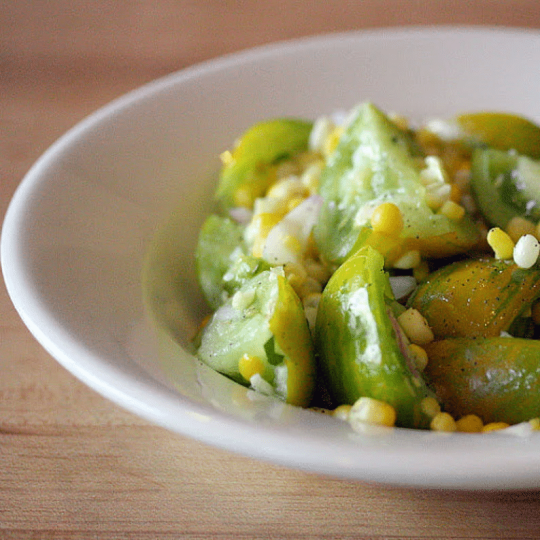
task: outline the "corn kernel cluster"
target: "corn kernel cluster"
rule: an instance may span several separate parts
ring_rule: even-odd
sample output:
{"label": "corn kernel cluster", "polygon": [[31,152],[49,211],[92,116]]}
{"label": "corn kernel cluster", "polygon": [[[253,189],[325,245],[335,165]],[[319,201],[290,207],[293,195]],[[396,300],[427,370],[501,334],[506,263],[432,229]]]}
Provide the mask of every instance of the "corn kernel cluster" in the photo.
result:
{"label": "corn kernel cluster", "polygon": [[[493,250],[496,258],[504,260],[508,260],[513,259],[516,265],[522,268],[528,269],[535,265],[540,254],[540,243],[534,234],[527,232],[519,236],[515,231],[511,234],[512,230],[506,232],[496,227],[489,230],[487,237],[488,243]],[[519,229],[522,232],[526,229]],[[514,242],[514,238],[518,239]]]}

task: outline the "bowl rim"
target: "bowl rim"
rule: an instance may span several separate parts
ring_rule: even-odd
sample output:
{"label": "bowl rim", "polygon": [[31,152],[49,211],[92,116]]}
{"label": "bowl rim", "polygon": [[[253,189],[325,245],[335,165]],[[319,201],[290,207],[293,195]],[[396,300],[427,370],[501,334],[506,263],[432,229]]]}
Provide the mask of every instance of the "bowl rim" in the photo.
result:
{"label": "bowl rim", "polygon": [[[352,446],[344,451],[339,441],[325,441],[307,435],[301,440],[292,432],[270,425],[254,425],[205,405],[198,404],[162,385],[156,392],[154,379],[149,384],[142,373],[127,374],[113,366],[101,367],[100,376],[88,368],[101,360],[86,353],[88,360],[82,364],[74,360],[79,344],[50,319],[54,332],[45,332],[39,323],[47,314],[47,308],[29,294],[26,280],[31,279],[21,257],[18,233],[26,202],[57,157],[93,128],[107,122],[142,100],[151,99],[164,90],[211,71],[217,72],[242,63],[248,63],[279,54],[293,53],[299,49],[316,48],[324,44],[347,41],[428,38],[465,34],[483,36],[540,38],[540,31],[534,29],[467,25],[421,26],[392,27],[329,33],[279,41],[220,56],[171,73],[141,86],[115,99],[84,118],[53,143],[30,168],[17,188],[9,205],[3,222],[0,249],[2,271],[9,296],[24,323],[37,340],[60,364],[94,390],[119,405],[167,429],[227,450],[290,467],[350,479],[374,481],[396,485],[474,489],[498,489],[537,488],[540,484],[540,475],[531,475],[531,470],[540,468],[540,444],[532,444],[510,464],[506,445],[486,456],[494,471],[489,475],[474,469],[478,459],[486,459],[485,451],[478,445],[472,447],[462,463],[452,453],[452,445],[442,437],[436,446],[415,448],[415,462],[434,453],[447,459],[445,466],[434,470],[426,469],[425,474],[416,478],[407,470],[401,448],[384,448],[385,462],[381,464],[381,447],[362,447],[363,466],[359,469],[353,460]],[[185,413],[180,429],[176,420],[180,408]],[[492,434],[493,440],[509,440],[506,435]],[[318,422],[308,415],[316,414],[306,410],[306,422]],[[50,336],[62,336],[62,346]],[[463,434],[455,434],[456,440],[471,437]],[[210,424],[212,429],[201,429],[204,424]],[[522,462],[529,459],[527,467]]]}

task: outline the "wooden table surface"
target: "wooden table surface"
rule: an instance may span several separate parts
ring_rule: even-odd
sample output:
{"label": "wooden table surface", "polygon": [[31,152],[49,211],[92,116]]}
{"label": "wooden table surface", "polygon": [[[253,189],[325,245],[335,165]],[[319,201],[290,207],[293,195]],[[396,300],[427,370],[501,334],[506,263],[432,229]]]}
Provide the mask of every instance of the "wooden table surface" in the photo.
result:
{"label": "wooden table surface", "polygon": [[[480,493],[402,489],[326,478],[265,464],[209,447],[154,426],[117,407],[84,386],[62,368],[36,343],[15,313],[2,282],[0,296],[0,539],[151,539],[362,538],[511,539],[540,538],[540,492]],[[0,216],[4,214],[12,193],[31,164],[61,134],[79,120],[113,98],[152,79],[208,58],[262,43],[323,32],[405,24],[475,23],[540,28],[540,5],[537,0],[431,1],[409,0],[279,1],[249,0],[170,0],[158,1],[58,0],[42,1],[20,0],[0,2]]]}

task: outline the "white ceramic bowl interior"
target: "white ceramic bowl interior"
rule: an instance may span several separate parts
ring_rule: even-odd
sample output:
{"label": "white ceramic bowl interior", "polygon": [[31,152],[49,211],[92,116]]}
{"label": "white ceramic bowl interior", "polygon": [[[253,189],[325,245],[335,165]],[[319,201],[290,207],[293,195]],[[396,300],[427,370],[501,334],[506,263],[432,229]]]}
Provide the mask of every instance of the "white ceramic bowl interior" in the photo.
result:
{"label": "white ceramic bowl interior", "polygon": [[[438,116],[447,117],[458,111],[489,109],[512,111],[540,120],[540,34],[536,32],[469,28],[410,28],[323,36],[268,46],[205,63],[156,81],[108,105],[72,129],[44,154],[20,184],[3,225],[1,256],[6,284],[18,312],[35,337],[60,363],[95,390],[128,409],[162,426],[220,447],[284,465],[347,478],[414,486],[486,489],[540,487],[540,436],[442,434],[400,429],[353,431],[346,423],[255,394],[200,365],[188,352],[189,341],[205,310],[194,273],[193,254],[198,228],[209,209],[221,153],[239,133],[258,120],[281,116],[313,118],[371,99],[383,109],[400,112],[414,119]],[[141,279],[145,259],[153,240],[154,277],[149,286],[157,308],[154,315],[172,331],[164,331],[144,309]]]}

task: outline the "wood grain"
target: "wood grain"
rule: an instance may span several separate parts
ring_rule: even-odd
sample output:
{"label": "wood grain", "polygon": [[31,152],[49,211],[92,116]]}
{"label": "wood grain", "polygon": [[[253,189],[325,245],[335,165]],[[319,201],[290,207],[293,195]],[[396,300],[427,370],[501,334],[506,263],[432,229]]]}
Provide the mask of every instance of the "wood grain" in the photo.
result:
{"label": "wood grain", "polygon": [[[540,539],[540,505],[538,492],[480,493],[399,489],[327,478],[291,470],[237,456],[170,433],[128,413],[95,394],[67,373],[35,342],[18,317],[2,284],[0,290],[0,539],[223,539],[402,539]],[[21,1],[0,3],[0,210],[2,217],[19,182],[34,160],[63,132],[92,111],[121,94],[159,76],[209,58],[259,44],[323,32],[405,24],[479,23],[540,28],[540,11],[537,0],[432,1],[390,0],[296,2],[292,0],[260,1],[125,1],[85,0]]]}

